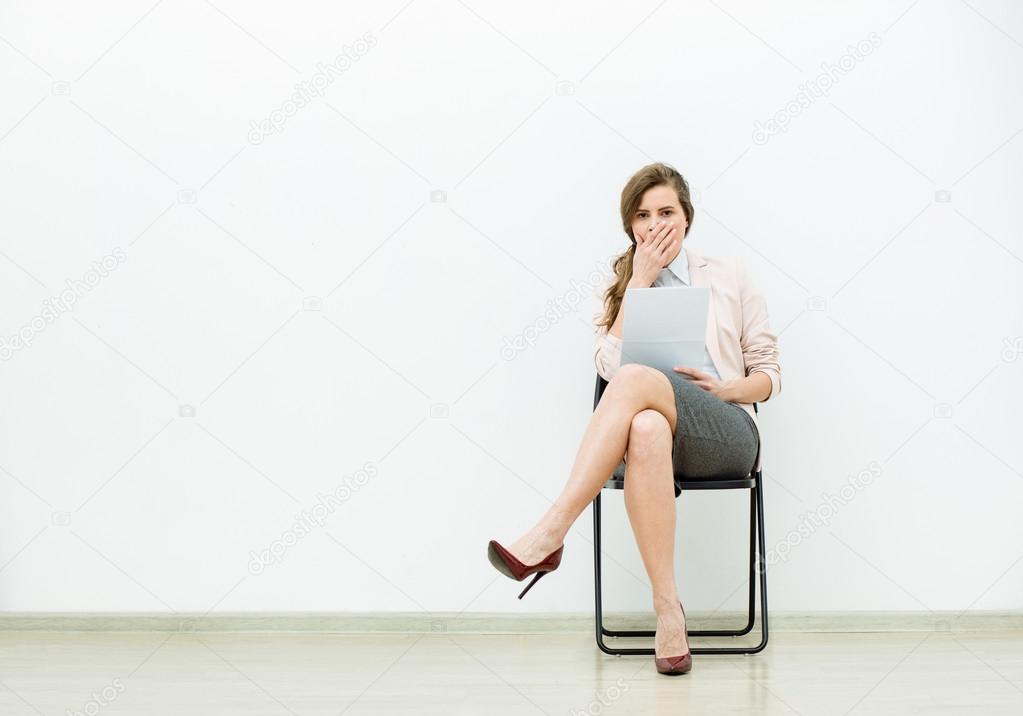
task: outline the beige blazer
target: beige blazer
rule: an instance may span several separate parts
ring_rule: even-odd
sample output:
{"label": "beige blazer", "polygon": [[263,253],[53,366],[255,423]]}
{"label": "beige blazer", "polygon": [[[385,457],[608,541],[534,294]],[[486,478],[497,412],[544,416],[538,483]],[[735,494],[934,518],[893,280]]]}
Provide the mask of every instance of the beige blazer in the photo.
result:
{"label": "beige blazer", "polygon": [[[707,349],[722,380],[748,376],[755,371],[763,372],[770,378],[772,389],[765,401],[778,395],[781,389],[778,336],[770,329],[766,302],[747,271],[743,260],[737,257],[723,258],[704,256],[687,248],[683,242],[682,250],[686,251],[692,286],[710,288],[706,342]],[[606,327],[598,327],[594,360],[598,374],[610,382],[621,363],[622,339],[608,333]],[[751,403],[736,403],[750,415],[758,426],[757,416]],[[760,470],[764,449],[761,435],[761,448],[755,469]],[[595,322],[604,314],[601,310],[595,317]]]}

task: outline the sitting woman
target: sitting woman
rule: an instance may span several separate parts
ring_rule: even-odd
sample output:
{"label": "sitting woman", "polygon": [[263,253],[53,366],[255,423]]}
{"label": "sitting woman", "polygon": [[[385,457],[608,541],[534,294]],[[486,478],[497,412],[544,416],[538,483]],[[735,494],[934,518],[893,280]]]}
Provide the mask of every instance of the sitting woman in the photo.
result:
{"label": "sitting woman", "polygon": [[[490,561],[500,572],[518,581],[535,574],[520,599],[541,576],[559,567],[567,531],[613,473],[624,476],[625,507],[651,584],[656,615],[655,660],[659,673],[678,674],[689,672],[692,660],[674,573],[675,503],[682,478],[742,478],[760,467],[760,437],[753,404],[776,396],[781,389],[777,337],[770,329],[765,301],[739,260],[705,257],[682,245],[695,217],[687,183],[674,168],[658,162],[640,169],[627,183],[621,195],[621,218],[631,246],[614,261],[615,278],[604,295],[604,313],[597,325],[596,369],[609,383],[588,424],[565,487],[545,515],[507,548],[492,540],[487,548]],[[702,366],[676,366],[671,373],[636,363],[621,364],[623,314],[621,308],[626,288],[681,285],[711,288],[705,358]]]}

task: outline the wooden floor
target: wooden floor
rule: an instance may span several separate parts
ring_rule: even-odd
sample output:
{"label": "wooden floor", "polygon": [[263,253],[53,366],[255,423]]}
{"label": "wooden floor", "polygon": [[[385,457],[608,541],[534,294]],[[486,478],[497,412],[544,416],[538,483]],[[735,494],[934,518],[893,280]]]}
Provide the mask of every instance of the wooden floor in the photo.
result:
{"label": "wooden floor", "polygon": [[309,715],[330,714],[592,714],[864,714],[1023,714],[1023,633],[921,632],[848,634],[775,633],[766,652],[753,656],[695,656],[692,673],[677,678],[656,674],[651,657],[610,657],[597,651],[590,635],[481,635],[439,634],[397,635],[281,635],[54,632],[0,632],[0,713],[4,715],[127,714]]}

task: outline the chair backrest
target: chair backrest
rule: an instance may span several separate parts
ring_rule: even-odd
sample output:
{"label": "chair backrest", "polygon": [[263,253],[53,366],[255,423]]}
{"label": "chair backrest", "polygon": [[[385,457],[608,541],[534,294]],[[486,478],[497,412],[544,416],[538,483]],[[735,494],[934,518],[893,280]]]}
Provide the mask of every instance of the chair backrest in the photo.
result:
{"label": "chair backrest", "polygon": [[[595,410],[609,382],[606,380],[598,373],[596,379],[593,409]],[[755,413],[758,413],[758,406],[754,401],[753,405]]]}
{"label": "chair backrest", "polygon": [[595,393],[594,397],[593,408],[595,410],[609,382],[606,380],[598,373],[596,377]]}

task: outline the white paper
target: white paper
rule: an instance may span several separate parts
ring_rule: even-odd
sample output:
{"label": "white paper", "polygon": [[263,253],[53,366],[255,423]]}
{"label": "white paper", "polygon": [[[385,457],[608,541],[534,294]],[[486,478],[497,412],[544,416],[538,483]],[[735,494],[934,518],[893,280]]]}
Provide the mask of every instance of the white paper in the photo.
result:
{"label": "white paper", "polygon": [[623,303],[623,342],[621,363],[640,363],[671,373],[676,365],[702,366],[705,358],[705,344],[710,294],[710,288],[681,286],[669,287],[627,288]]}

